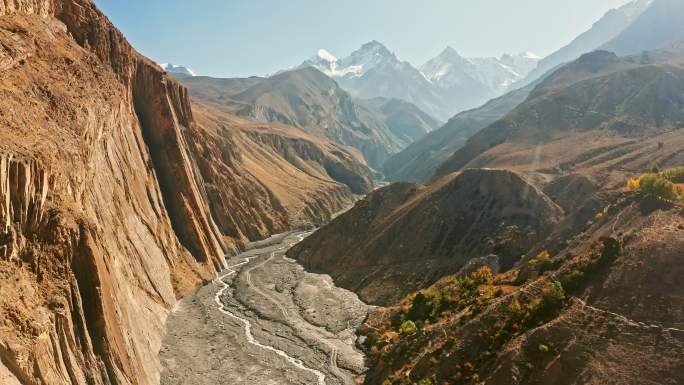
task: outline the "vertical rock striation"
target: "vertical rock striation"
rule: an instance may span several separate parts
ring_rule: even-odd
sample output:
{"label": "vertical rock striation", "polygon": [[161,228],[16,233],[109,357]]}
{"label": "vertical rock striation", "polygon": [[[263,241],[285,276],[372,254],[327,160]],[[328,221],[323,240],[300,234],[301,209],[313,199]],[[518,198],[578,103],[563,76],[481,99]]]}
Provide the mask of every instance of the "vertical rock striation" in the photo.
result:
{"label": "vertical rock striation", "polygon": [[[224,253],[258,237],[304,223],[290,219],[295,206],[318,212],[303,219],[321,218],[354,199],[348,187],[318,173],[315,164],[300,166],[312,168],[307,180],[324,180],[316,185],[302,184],[302,192],[312,185],[321,196],[302,194],[291,199],[309,199],[300,206],[280,198],[250,211],[235,210],[246,205],[231,189],[208,189],[213,181],[204,180],[209,176],[222,180],[222,174],[206,170],[220,170],[229,149],[204,154],[194,140],[201,138],[216,142],[195,120],[186,91],[149,60],[138,54],[90,0],[0,0],[0,383],[38,385],[150,385],[159,383],[158,353],[165,319],[176,298],[212,276],[224,264]],[[257,231],[229,234],[225,218],[211,216],[213,212],[239,211],[235,227],[242,229],[250,213],[267,224]],[[331,162],[342,171],[359,176],[363,189],[369,184],[365,171]],[[241,183],[246,197],[251,194],[241,178],[225,181]],[[265,181],[262,194],[271,194]]]}

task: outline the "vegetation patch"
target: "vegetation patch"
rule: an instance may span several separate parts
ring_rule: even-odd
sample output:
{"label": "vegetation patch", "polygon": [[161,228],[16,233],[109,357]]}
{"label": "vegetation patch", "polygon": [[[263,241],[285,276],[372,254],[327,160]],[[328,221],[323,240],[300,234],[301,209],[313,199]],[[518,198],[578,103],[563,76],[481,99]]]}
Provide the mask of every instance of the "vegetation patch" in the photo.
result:
{"label": "vegetation patch", "polygon": [[[466,276],[449,278],[405,300],[401,307],[395,308],[394,319],[375,330],[369,359],[391,365],[402,362],[385,379],[385,384],[465,384],[474,385],[480,382],[500,353],[510,341],[556,318],[568,304],[572,294],[581,291],[588,281],[612,264],[620,253],[621,245],[615,238],[601,238],[590,250],[578,255],[570,254],[554,257],[544,250],[526,263],[526,267],[545,274],[535,282],[526,282],[527,290],[516,292],[521,287],[510,284],[518,279],[512,271],[495,276],[485,267]],[[556,348],[551,342],[541,341],[534,350],[532,359],[543,361],[551,357]],[[428,355],[420,358],[426,344],[430,346]],[[420,377],[411,379],[406,373],[414,373]],[[471,322],[479,316],[476,323]]]}
{"label": "vegetation patch", "polygon": [[684,201],[684,167],[679,167],[657,172],[645,173],[637,178],[628,180],[627,186],[630,191],[638,191],[649,194],[653,194],[665,199],[675,201]]}

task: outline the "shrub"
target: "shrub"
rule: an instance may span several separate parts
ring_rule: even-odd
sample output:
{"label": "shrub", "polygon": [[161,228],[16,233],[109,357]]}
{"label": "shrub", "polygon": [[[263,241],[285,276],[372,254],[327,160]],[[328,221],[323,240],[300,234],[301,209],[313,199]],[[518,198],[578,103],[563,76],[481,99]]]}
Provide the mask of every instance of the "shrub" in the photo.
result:
{"label": "shrub", "polygon": [[665,170],[661,172],[656,170],[653,172],[644,174],[635,179],[629,179],[627,183],[627,188],[632,191],[639,191],[654,194],[663,198],[671,200],[684,200],[684,167],[680,167]]}
{"label": "shrub", "polygon": [[403,335],[410,335],[415,334],[418,330],[418,329],[416,325],[413,321],[407,320],[402,323],[400,327],[400,333]]}
{"label": "shrub", "polygon": [[629,179],[627,184],[627,188],[631,191],[637,191],[639,188],[639,180],[637,179]]}
{"label": "shrub", "polygon": [[684,183],[684,167],[679,167],[675,168],[669,169],[663,171],[661,174],[664,178],[670,181],[670,182],[679,184]]}
{"label": "shrub", "polygon": [[492,272],[490,268],[486,266],[480,268],[476,271],[470,274],[471,279],[473,280],[476,285],[491,284],[493,280],[493,276]]}
{"label": "shrub", "polygon": [[529,261],[529,265],[534,266],[539,274],[542,274],[547,271],[555,269],[559,266],[562,261],[554,261],[552,257],[548,251],[544,250],[538,254],[535,258]]}
{"label": "shrub", "polygon": [[441,290],[427,290],[429,291],[417,293],[413,300],[411,307],[406,315],[406,319],[422,323],[426,321],[434,321],[438,320],[444,310],[447,308],[448,300]]}
{"label": "shrub", "polygon": [[542,303],[546,311],[554,311],[560,309],[565,299],[565,292],[560,282],[554,282],[546,285],[542,290]]}
{"label": "shrub", "polygon": [[660,174],[649,173],[642,175],[639,179],[639,189],[645,193],[651,193],[666,199],[676,199],[677,195],[674,189],[674,184]]}

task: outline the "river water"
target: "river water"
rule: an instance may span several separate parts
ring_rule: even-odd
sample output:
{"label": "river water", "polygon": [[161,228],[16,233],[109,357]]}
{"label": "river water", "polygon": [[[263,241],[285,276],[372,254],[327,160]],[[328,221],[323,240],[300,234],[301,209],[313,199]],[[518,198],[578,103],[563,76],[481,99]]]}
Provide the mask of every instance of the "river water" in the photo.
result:
{"label": "river water", "polygon": [[329,276],[305,272],[298,263],[285,257],[286,250],[307,236],[308,232],[293,232],[256,243],[252,249],[228,260],[229,268],[220,274],[217,279],[180,301],[168,319],[160,357],[162,365],[161,385],[240,384],[260,385],[293,384],[332,385],[336,384],[353,385],[364,370],[362,353],[355,347],[356,338],[355,331],[365,318],[369,309],[355,294],[335,286]]}

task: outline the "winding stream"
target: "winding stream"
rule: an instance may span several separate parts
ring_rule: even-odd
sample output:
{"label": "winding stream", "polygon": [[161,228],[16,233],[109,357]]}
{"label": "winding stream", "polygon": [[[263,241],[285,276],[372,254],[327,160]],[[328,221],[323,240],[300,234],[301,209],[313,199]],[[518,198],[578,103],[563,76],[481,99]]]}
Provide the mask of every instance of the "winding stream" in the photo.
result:
{"label": "winding stream", "polygon": [[[325,376],[322,372],[305,366],[301,360],[291,357],[287,353],[272,346],[263,344],[257,341],[254,337],[251,332],[252,325],[250,321],[246,319],[234,314],[227,310],[226,306],[221,301],[221,296],[230,286],[224,282],[224,279],[238,272],[232,269],[241,267],[247,264],[253,259],[257,258],[258,256],[244,258],[243,262],[227,267],[227,273],[217,279],[218,283],[223,286],[215,295],[215,301],[220,311],[225,314],[240,321],[244,324],[244,332],[247,340],[250,344],[274,353],[284,358],[293,365],[300,369],[314,374],[318,379],[318,385],[326,385]],[[270,258],[274,257],[276,252],[288,249],[288,248],[295,244],[291,244],[271,252]],[[299,235],[296,243],[300,242],[304,239],[305,235]]]}
{"label": "winding stream", "polygon": [[369,308],[352,293],[334,286],[330,277],[306,272],[297,262],[285,257],[285,251],[305,238],[311,232],[299,232],[277,236],[255,245],[253,249],[230,259],[227,268],[211,283],[179,302],[167,323],[167,330],[160,354],[162,369],[160,384],[165,385],[253,384],[266,385],[353,385],[364,372],[362,353],[355,348],[355,330],[365,317]]}

